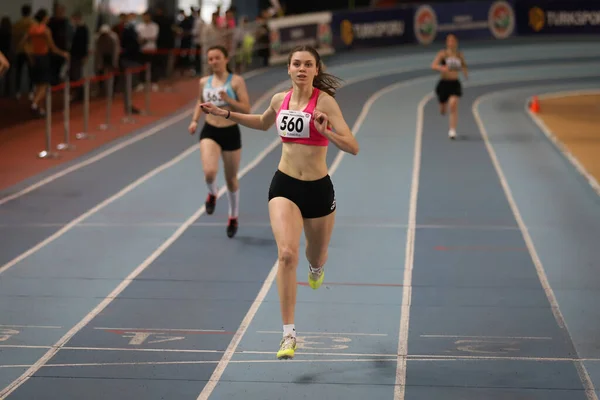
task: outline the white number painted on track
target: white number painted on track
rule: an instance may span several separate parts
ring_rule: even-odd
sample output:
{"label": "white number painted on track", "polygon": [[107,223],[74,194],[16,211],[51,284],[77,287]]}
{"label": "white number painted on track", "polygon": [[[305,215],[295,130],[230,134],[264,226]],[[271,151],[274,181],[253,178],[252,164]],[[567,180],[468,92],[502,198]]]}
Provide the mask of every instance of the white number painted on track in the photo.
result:
{"label": "white number painted on track", "polygon": [[519,351],[519,341],[509,340],[504,341],[500,340],[480,340],[466,339],[464,340],[459,340],[455,341],[456,349],[463,352],[479,354],[505,354]]}
{"label": "white number painted on track", "polygon": [[[122,337],[130,338],[129,345],[141,345],[145,343],[152,344],[157,343],[161,343],[173,341],[183,340],[186,338],[183,336],[167,336],[157,332],[126,332]],[[153,340],[147,340],[152,336],[156,338]]]}
{"label": "white number painted on track", "polygon": [[20,331],[13,329],[4,328],[0,328],[0,342],[4,342],[9,340],[10,339],[14,336],[19,335]]}
{"label": "white number painted on track", "polygon": [[322,336],[298,336],[297,340],[297,344],[299,349],[311,350],[346,350],[349,346],[345,343],[350,343],[351,339],[347,337],[335,336]]}

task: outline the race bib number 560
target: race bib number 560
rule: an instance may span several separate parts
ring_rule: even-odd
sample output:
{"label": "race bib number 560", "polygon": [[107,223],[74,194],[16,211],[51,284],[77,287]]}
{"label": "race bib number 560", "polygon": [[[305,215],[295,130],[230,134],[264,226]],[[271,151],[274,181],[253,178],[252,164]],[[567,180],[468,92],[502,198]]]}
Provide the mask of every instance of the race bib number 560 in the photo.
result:
{"label": "race bib number 560", "polygon": [[294,138],[308,138],[310,135],[310,126],[311,114],[299,111],[282,110],[278,116],[276,123],[278,132],[280,136]]}

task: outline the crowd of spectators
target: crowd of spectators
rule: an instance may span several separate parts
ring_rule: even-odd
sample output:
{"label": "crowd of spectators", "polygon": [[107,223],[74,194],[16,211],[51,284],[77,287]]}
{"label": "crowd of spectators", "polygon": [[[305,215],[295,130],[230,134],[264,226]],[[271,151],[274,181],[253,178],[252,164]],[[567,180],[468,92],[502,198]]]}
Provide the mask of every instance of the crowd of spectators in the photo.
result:
{"label": "crowd of spectators", "polygon": [[[117,73],[150,63],[151,90],[169,89],[172,82],[176,77],[201,75],[208,72],[203,62],[202,50],[214,45],[223,45],[229,52],[232,71],[241,72],[250,67],[268,65],[269,48],[269,36],[267,21],[273,15],[266,9],[252,22],[245,16],[238,17],[234,6],[224,11],[220,7],[213,13],[211,22],[202,21],[200,9],[181,10],[174,16],[166,15],[164,7],[159,6],[141,13],[123,13],[117,16],[117,21],[111,21],[107,15],[99,15],[95,29],[90,29],[80,11],[76,10],[69,16],[64,5],[57,3],[50,14],[46,9],[33,10],[31,5],[22,6],[20,19],[13,23],[6,17],[0,18],[0,96],[18,100],[27,95],[31,111],[36,116],[45,116],[44,101],[47,87],[56,85],[67,80],[74,82],[80,80],[85,75],[103,75],[113,72]],[[142,90],[145,79],[145,71],[133,77],[132,90]],[[125,91],[122,74],[116,74],[114,91]],[[71,91],[71,101],[81,101],[83,92],[80,87]],[[92,95],[102,95],[105,84],[100,83],[93,88]],[[140,111],[132,107],[133,114]]]}

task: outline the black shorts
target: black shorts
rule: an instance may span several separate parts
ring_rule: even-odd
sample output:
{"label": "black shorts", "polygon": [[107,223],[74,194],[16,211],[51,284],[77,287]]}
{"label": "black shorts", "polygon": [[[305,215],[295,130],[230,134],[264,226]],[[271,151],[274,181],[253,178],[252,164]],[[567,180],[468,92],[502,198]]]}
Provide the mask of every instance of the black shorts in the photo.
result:
{"label": "black shorts", "polygon": [[440,80],[435,88],[435,92],[438,98],[439,103],[446,103],[450,96],[454,96],[461,97],[462,95],[462,86],[459,80]]}
{"label": "black shorts", "polygon": [[335,194],[333,184],[329,175],[317,180],[311,181],[303,181],[292,177],[278,170],[277,170],[273,177],[269,190],[269,201],[276,197],[284,197],[295,203],[299,208],[303,218],[318,218],[326,216],[334,212],[336,208]]}
{"label": "black shorts", "polygon": [[33,55],[33,62],[31,65],[31,76],[33,84],[38,85],[49,84],[51,80],[51,63],[50,54],[44,55]]}
{"label": "black shorts", "polygon": [[200,135],[200,140],[205,139],[212,139],[220,146],[222,151],[234,151],[239,149],[242,147],[241,140],[241,134],[238,124],[226,127],[216,127],[207,123],[205,123]]}

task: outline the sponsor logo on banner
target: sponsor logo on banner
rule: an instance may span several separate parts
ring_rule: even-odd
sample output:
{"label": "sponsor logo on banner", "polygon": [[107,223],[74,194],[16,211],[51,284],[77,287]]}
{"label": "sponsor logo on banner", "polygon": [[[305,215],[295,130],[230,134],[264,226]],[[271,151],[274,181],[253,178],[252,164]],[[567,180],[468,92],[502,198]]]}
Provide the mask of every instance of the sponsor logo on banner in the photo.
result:
{"label": "sponsor logo on banner", "polygon": [[438,38],[438,34],[445,33],[445,34],[454,33],[458,38],[472,39],[489,38],[504,39],[510,37],[515,32],[515,13],[510,2],[503,0],[488,2],[479,2],[449,3],[431,5],[421,5],[416,9],[414,19],[414,31],[419,44],[430,44]]}
{"label": "sponsor logo on banner", "polygon": [[576,0],[574,1],[557,1],[548,4],[529,1],[524,1],[517,7],[519,19],[519,31],[523,34],[552,34],[591,33],[596,34],[600,33],[600,1],[594,1]]}
{"label": "sponsor logo on banner", "polygon": [[380,10],[350,11],[343,11],[334,13],[332,19],[333,43],[335,48],[341,50],[351,48],[368,47],[392,45],[411,42],[413,41],[412,34],[407,36],[407,31],[412,32],[412,11],[409,7],[400,9]]}
{"label": "sponsor logo on banner", "polygon": [[318,41],[322,46],[326,46],[330,48],[332,48],[332,35],[330,23],[326,23],[322,23],[318,24],[318,33],[317,37]]}
{"label": "sponsor logo on banner", "polygon": [[359,40],[376,39],[387,37],[401,37],[404,33],[404,21],[395,20],[359,23],[353,23],[348,20],[344,20],[342,23],[342,39],[346,45],[351,45],[355,39]]}
{"label": "sponsor logo on banner", "polygon": [[530,10],[530,26],[536,31],[540,31],[547,25],[548,27],[595,26],[600,25],[600,11],[550,11],[546,13],[539,7],[535,7]]}
{"label": "sponsor logo on banner", "polygon": [[538,7],[535,7],[529,10],[529,24],[534,31],[538,32],[542,30],[545,24],[545,15],[543,10]]}
{"label": "sponsor logo on banner", "polygon": [[354,38],[352,22],[346,19],[341,22],[340,27],[340,36],[342,40],[342,41],[346,46],[350,46],[353,42]]}
{"label": "sponsor logo on banner", "polygon": [[322,13],[313,13],[277,18],[268,21],[268,25],[270,30],[270,56],[269,60],[270,64],[275,64],[286,62],[290,51],[295,47],[301,45],[308,45],[314,47],[322,57],[333,53],[332,36],[330,24],[332,14],[329,12]]}
{"label": "sponsor logo on banner", "polygon": [[437,33],[438,24],[437,21],[437,16],[433,8],[428,5],[421,5],[416,10],[414,18],[414,33],[419,43],[424,44],[429,44],[434,41]]}
{"label": "sponsor logo on banner", "polygon": [[513,8],[505,1],[495,1],[490,8],[488,16],[489,28],[493,36],[498,39],[505,39],[513,34],[515,26],[515,16]]}

